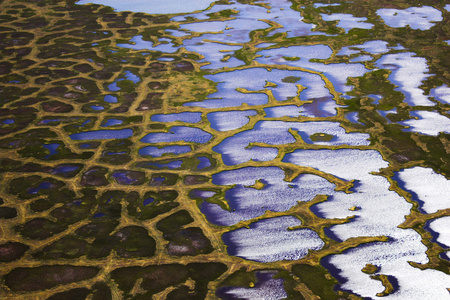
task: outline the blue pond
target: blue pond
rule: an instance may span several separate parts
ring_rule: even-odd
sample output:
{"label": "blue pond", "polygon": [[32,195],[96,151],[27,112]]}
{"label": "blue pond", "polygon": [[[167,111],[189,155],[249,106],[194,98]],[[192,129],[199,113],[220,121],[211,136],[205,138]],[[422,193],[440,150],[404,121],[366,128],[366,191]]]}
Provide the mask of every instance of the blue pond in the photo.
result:
{"label": "blue pond", "polygon": [[181,154],[186,153],[191,151],[191,148],[188,146],[183,146],[173,145],[175,146],[170,146],[159,148],[155,146],[150,146],[142,148],[139,151],[139,155],[144,156],[160,157],[161,156],[165,154]]}
{"label": "blue pond", "polygon": [[132,136],[133,134],[133,130],[131,129],[124,129],[120,130],[101,130],[82,132],[70,135],[71,140],[87,140],[108,139],[119,139],[128,138]]}
{"label": "blue pond", "polygon": [[197,123],[201,121],[201,117],[202,113],[200,112],[181,112],[183,113],[167,114],[157,114],[152,116],[151,119],[152,121],[163,122],[170,122],[179,121],[189,123]]}

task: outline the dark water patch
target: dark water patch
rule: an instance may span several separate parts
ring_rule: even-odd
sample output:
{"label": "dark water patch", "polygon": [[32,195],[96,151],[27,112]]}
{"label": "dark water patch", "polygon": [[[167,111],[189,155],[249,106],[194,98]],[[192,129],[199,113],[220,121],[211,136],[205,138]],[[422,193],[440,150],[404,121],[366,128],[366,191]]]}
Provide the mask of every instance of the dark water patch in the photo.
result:
{"label": "dark water patch", "polygon": [[42,250],[35,253],[33,255],[34,258],[43,260],[52,259],[73,259],[78,258],[86,254],[89,244],[84,240],[76,237],[66,236],[55,242],[49,245],[44,247]]}
{"label": "dark water patch", "polygon": [[150,180],[149,185],[152,186],[172,186],[176,184],[179,178],[178,174],[172,173],[153,173]]}
{"label": "dark water patch", "polygon": [[164,234],[163,238],[169,241],[167,248],[169,255],[180,256],[193,256],[201,254],[206,254],[211,253],[214,249],[211,244],[208,238],[206,237],[201,229],[197,227],[190,227],[184,229]]}
{"label": "dark water patch", "polygon": [[145,174],[144,172],[125,170],[121,170],[113,173],[112,175],[118,184],[127,185],[139,185],[143,184],[146,180]]}
{"label": "dark water patch", "polygon": [[17,212],[16,208],[10,207],[0,207],[0,219],[12,219],[17,217]]}
{"label": "dark water patch", "polygon": [[[301,281],[305,283],[307,286],[314,294],[319,296],[323,299],[340,299],[340,297],[336,294],[338,282],[335,279],[327,277],[328,273],[326,269],[330,270],[333,265],[327,266],[327,258],[321,259],[321,264],[325,266],[326,270],[321,266],[314,266],[303,264],[293,265],[292,270],[293,274],[299,277]],[[336,272],[331,274],[335,277]],[[340,271],[336,269],[336,271]]]}
{"label": "dark water patch", "polygon": [[18,259],[22,257],[30,248],[30,247],[24,244],[17,242],[7,242],[5,243],[0,245],[0,262],[10,262]]}
{"label": "dark water patch", "polygon": [[60,164],[62,165],[58,165],[52,169],[51,174],[57,175],[66,178],[71,178],[77,175],[81,170],[83,166],[80,164]]}
{"label": "dark water patch", "polygon": [[51,266],[42,266],[34,268],[17,268],[8,273],[4,278],[7,287],[14,291],[36,291],[48,289],[63,284],[67,284],[86,280],[92,278],[98,274],[99,269],[94,267],[86,267],[66,265],[53,265]]}
{"label": "dark water patch", "polygon": [[149,236],[148,232],[145,228],[137,226],[128,226],[119,230],[115,235],[118,240],[117,244],[115,245],[114,249],[119,256],[123,258],[144,257],[150,257],[154,255],[156,250],[156,243],[155,239]]}
{"label": "dark water patch", "polygon": [[71,299],[86,299],[89,294],[91,294],[90,290],[86,288],[75,288],[68,291],[57,293],[53,295],[46,299],[47,300],[52,300]]}
{"label": "dark water patch", "polygon": [[183,181],[185,185],[195,185],[204,183],[209,181],[210,179],[209,177],[200,175],[188,175],[186,176],[185,177]]}
{"label": "dark water patch", "polygon": [[122,125],[123,124],[123,120],[119,119],[106,119],[106,121],[105,119],[101,125],[101,127],[106,127]]}
{"label": "dark water patch", "polygon": [[127,206],[127,210],[129,215],[134,217],[140,220],[144,220],[151,219],[161,214],[166,213],[175,208],[179,206],[179,203],[175,201],[178,196],[178,192],[174,190],[164,190],[157,192],[149,192],[145,193],[143,199],[138,199],[135,201],[130,201]]}
{"label": "dark water patch", "polygon": [[103,167],[93,167],[89,169],[82,175],[81,184],[81,185],[86,186],[104,186],[109,184],[109,183],[105,176],[108,173],[108,169],[107,169]]}

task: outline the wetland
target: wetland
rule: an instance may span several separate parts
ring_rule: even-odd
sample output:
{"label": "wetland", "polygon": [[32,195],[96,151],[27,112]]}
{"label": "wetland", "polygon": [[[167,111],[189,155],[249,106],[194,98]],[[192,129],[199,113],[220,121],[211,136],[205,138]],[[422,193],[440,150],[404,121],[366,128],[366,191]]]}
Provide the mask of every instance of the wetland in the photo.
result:
{"label": "wetland", "polygon": [[450,87],[450,5],[443,0],[385,1],[242,0],[194,1],[0,0],[0,299],[450,299]]}

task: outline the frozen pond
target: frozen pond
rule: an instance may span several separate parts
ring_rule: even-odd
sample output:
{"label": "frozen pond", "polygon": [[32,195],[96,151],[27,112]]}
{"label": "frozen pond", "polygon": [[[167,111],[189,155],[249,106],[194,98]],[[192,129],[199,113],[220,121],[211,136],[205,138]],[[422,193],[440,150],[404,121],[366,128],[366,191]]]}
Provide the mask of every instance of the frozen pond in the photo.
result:
{"label": "frozen pond", "polygon": [[[329,146],[346,145],[369,145],[369,135],[360,133],[346,133],[339,123],[329,122],[305,122],[301,123],[295,122],[271,121],[260,121],[255,124],[253,129],[235,134],[234,136],[227,138],[218,145],[212,148],[214,151],[221,154],[223,160],[226,165],[234,165],[246,162],[252,159],[258,161],[266,161],[274,159],[278,154],[278,150],[268,145],[281,145],[295,143],[297,140],[289,131],[295,131],[301,140],[309,144],[325,145]],[[323,133],[331,136],[331,140],[312,140],[311,135]],[[259,143],[266,144],[270,147],[250,146],[251,143]]]}
{"label": "frozen pond", "polygon": [[198,10],[203,10],[209,7],[214,1],[208,0],[198,0],[191,2],[187,2],[183,0],[172,0],[168,1],[162,0],[131,0],[127,1],[117,0],[81,0],[76,3],[79,4],[86,4],[91,3],[105,5],[113,7],[116,11],[125,11],[142,12],[150,14],[173,14],[190,12]]}
{"label": "frozen pond", "polygon": [[408,25],[413,29],[427,30],[434,26],[436,22],[442,21],[443,20],[441,11],[429,6],[423,6],[421,7],[410,7],[404,10],[387,8],[380,9],[376,12],[383,20],[388,26],[397,28],[404,27]]}
{"label": "frozen pond", "polygon": [[302,229],[288,230],[288,228],[301,225],[301,221],[291,216],[287,216],[268,219],[264,219],[251,224],[248,228],[243,228],[225,233],[222,237],[224,241],[228,246],[228,254],[259,262],[271,262],[285,260],[297,260],[307,255],[308,250],[318,250],[322,248],[324,243],[314,231],[310,229]]}
{"label": "frozen pond", "polygon": [[423,90],[419,88],[419,87],[426,78],[430,76],[426,59],[424,58],[415,56],[415,53],[405,52],[406,53],[390,54],[385,55],[376,62],[377,67],[391,70],[392,72],[389,76],[389,80],[398,86],[398,90],[405,94],[405,100],[409,105],[416,106],[434,106],[435,104],[425,96]]}
{"label": "frozen pond", "polygon": [[101,130],[82,132],[70,135],[71,140],[87,140],[108,139],[119,139],[128,138],[132,136],[133,134],[133,130],[131,129],[124,129],[120,130]]}
{"label": "frozen pond", "polygon": [[189,123],[197,123],[201,121],[202,112],[182,112],[182,113],[168,114],[158,114],[152,115],[150,119],[153,121],[162,122],[172,122],[177,121]]}
{"label": "frozen pond", "polygon": [[263,56],[256,58],[256,61],[265,64],[285,65],[303,68],[316,72],[322,72],[330,80],[333,85],[335,90],[342,93],[345,93],[351,90],[351,86],[346,85],[348,77],[356,77],[363,76],[368,71],[363,64],[353,63],[354,64],[336,63],[326,64],[309,61],[313,58],[322,59],[328,58],[332,53],[331,49],[327,46],[323,45],[316,45],[314,46],[292,46],[284,48],[263,50],[262,50],[257,53]]}
{"label": "frozen pond", "polygon": [[[428,225],[431,230],[436,234],[437,234],[437,238],[434,240],[446,248],[450,248],[450,216],[445,216],[447,217],[443,217],[436,219],[432,220]],[[448,252],[444,252],[444,257],[448,260],[450,260],[450,251],[446,251]]]}
{"label": "frozen pond", "polygon": [[[298,201],[309,201],[319,194],[329,194],[333,193],[335,186],[323,178],[315,175],[307,174],[300,175],[290,182],[285,181],[286,175],[282,169],[277,167],[249,167],[220,173],[213,175],[213,184],[234,186],[226,192],[225,197],[230,208],[230,211],[224,210],[217,204],[203,203],[201,209],[211,223],[223,226],[233,225],[243,220],[248,220],[263,215],[267,210],[280,212],[289,210],[292,206],[296,205]],[[263,184],[262,188],[251,187],[258,183]]]}
{"label": "frozen pond", "polygon": [[450,89],[447,85],[443,85],[432,89],[430,92],[430,96],[434,97],[437,100],[444,104],[450,104]]}
{"label": "frozen pond", "polygon": [[436,112],[424,111],[412,111],[410,114],[414,119],[407,120],[399,123],[403,125],[410,126],[403,131],[409,131],[418,132],[427,135],[437,136],[441,132],[450,133],[450,118],[442,115]]}
{"label": "frozen pond", "polygon": [[450,181],[443,176],[434,172],[433,169],[421,167],[412,167],[414,168],[405,169],[397,173],[399,185],[405,190],[411,193],[412,200],[419,202],[421,209],[426,213],[434,213],[442,209],[450,208],[450,196],[448,192],[450,189]]}
{"label": "frozen pond", "polygon": [[[285,156],[284,161],[304,166],[309,166],[347,180],[356,180],[357,184],[352,194],[335,194],[327,201],[316,205],[317,213],[326,218],[343,218],[353,215],[357,215],[351,222],[331,227],[332,236],[338,240],[345,240],[352,237],[361,236],[386,236],[390,238],[388,242],[373,243],[345,251],[344,253],[327,257],[324,262],[325,266],[337,268],[335,276],[341,279],[341,288],[351,290],[364,297],[376,298],[376,294],[384,290],[380,282],[372,280],[369,275],[360,271],[368,263],[378,266],[381,274],[392,276],[399,285],[399,290],[388,297],[395,299],[419,299],[428,295],[436,299],[448,297],[445,284],[449,279],[448,275],[435,270],[422,270],[412,267],[409,262],[427,263],[428,258],[425,252],[427,248],[422,244],[420,235],[412,229],[401,229],[396,227],[405,220],[405,215],[408,215],[412,205],[408,203],[396,193],[389,190],[390,184],[384,177],[369,174],[388,165],[378,152],[371,150],[366,151],[346,149],[332,151],[328,150],[298,150]],[[358,211],[350,211],[349,207],[358,207]],[[353,168],[346,168],[350,163]],[[425,288],[423,282],[427,283]]]}
{"label": "frozen pond", "polygon": [[141,139],[141,142],[146,143],[150,143],[173,142],[180,141],[198,143],[206,143],[211,139],[212,135],[198,128],[193,127],[175,126],[170,128],[168,132],[154,133],[150,133],[145,136]]}
{"label": "frozen pond", "polygon": [[212,112],[207,115],[208,120],[211,124],[211,128],[220,131],[228,131],[238,129],[244,126],[250,121],[250,117],[256,115],[258,111],[252,110],[248,110],[244,111],[234,111]]}
{"label": "frozen pond", "polygon": [[329,15],[325,14],[321,14],[323,20],[326,21],[339,21],[337,25],[339,27],[340,27],[344,29],[346,33],[353,28],[370,29],[374,26],[373,24],[365,22],[368,19],[364,17],[360,18],[356,17],[350,14],[346,14],[338,13],[337,14],[333,14]]}
{"label": "frozen pond", "polygon": [[159,148],[154,146],[148,146],[140,149],[139,151],[139,155],[144,156],[160,157],[166,154],[183,154],[191,151],[191,148],[188,146],[182,146],[175,145],[171,146],[168,146]]}
{"label": "frozen pond", "polygon": [[[299,95],[301,100],[305,100],[328,97],[332,97],[328,89],[325,88],[325,83],[319,75],[300,71],[273,70],[269,71],[263,68],[249,68],[251,69],[238,70],[210,75],[204,77],[218,83],[216,92],[209,95],[206,100],[199,102],[192,102],[184,104],[186,106],[191,106],[209,108],[217,108],[234,107],[239,106],[245,103],[251,106],[266,104],[269,96],[262,91],[269,90],[277,101],[284,101]],[[299,89],[298,85],[308,88],[305,90]]]}
{"label": "frozen pond", "polygon": [[255,299],[273,300],[284,299],[288,296],[284,288],[283,284],[284,280],[281,278],[275,279],[274,276],[278,274],[278,271],[264,270],[255,272],[256,282],[253,287],[249,288],[242,287],[226,286],[221,288],[217,290],[216,295],[223,299]]}

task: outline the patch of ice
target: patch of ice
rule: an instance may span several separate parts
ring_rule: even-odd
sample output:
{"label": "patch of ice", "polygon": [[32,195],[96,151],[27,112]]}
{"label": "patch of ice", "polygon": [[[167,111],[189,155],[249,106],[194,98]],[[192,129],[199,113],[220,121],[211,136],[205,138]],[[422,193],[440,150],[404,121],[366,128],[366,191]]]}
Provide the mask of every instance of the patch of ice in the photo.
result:
{"label": "patch of ice", "polygon": [[430,229],[434,231],[434,232],[438,234],[436,241],[441,244],[448,248],[450,248],[450,216],[445,216],[447,217],[442,217],[431,221],[429,224]]}
{"label": "patch of ice", "polygon": [[303,107],[299,107],[295,105],[286,105],[284,106],[279,106],[264,108],[264,111],[266,115],[266,118],[279,118],[287,116],[288,117],[296,117],[300,116],[303,111],[304,113],[304,109]]}
{"label": "patch of ice", "polygon": [[151,116],[151,120],[153,121],[162,122],[170,122],[179,121],[189,123],[197,123],[201,121],[202,112],[182,112],[182,113],[166,114],[156,114]]}
{"label": "patch of ice", "polygon": [[173,53],[179,50],[179,47],[175,46],[171,41],[170,39],[163,38],[158,41],[164,42],[166,43],[157,44],[159,45],[154,46],[154,43],[150,41],[144,41],[142,35],[141,35],[133,37],[130,41],[134,44],[117,44],[118,47],[131,49],[138,50],[148,50],[159,51],[167,53]]}
{"label": "patch of ice", "polygon": [[[246,162],[251,159],[259,161],[266,161],[274,159],[278,155],[278,150],[274,148],[251,147],[249,143],[261,143],[271,145],[278,145],[294,143],[296,140],[293,135],[289,133],[289,129],[297,132],[304,142],[312,144],[332,146],[343,145],[369,145],[369,135],[360,133],[346,133],[339,123],[333,122],[305,122],[301,123],[297,122],[269,121],[260,121],[255,124],[253,129],[235,134],[235,135],[227,138],[218,145],[213,147],[213,151],[221,154],[223,161],[226,165],[234,165]],[[334,136],[330,141],[311,141],[310,136],[316,133],[325,133]]]}
{"label": "patch of ice", "polygon": [[159,148],[155,146],[148,146],[140,149],[139,151],[139,155],[144,156],[160,157],[161,156],[165,154],[181,154],[186,153],[191,151],[191,148],[188,146],[184,146],[174,145],[172,146],[168,146],[160,148]]}
{"label": "patch of ice", "polygon": [[418,132],[423,134],[437,136],[441,132],[450,133],[450,118],[442,115],[437,112],[421,111],[410,111],[411,116],[415,117],[416,119],[407,120],[402,122],[398,122],[399,124],[408,126],[410,127],[402,130],[406,131]]}
{"label": "patch of ice", "polygon": [[285,260],[297,260],[307,255],[308,250],[319,250],[324,246],[324,242],[320,238],[317,233],[310,229],[304,229],[288,230],[288,228],[301,225],[301,221],[291,216],[280,217],[261,220],[251,224],[248,228],[242,228],[222,234],[223,241],[228,245],[228,254],[259,262],[271,262]]}
{"label": "patch of ice", "polygon": [[[313,34],[317,34],[321,35],[325,33],[310,31],[314,28],[314,24],[305,23],[302,18],[300,12],[291,9],[292,3],[286,0],[268,0],[267,3],[271,6],[270,10],[257,5],[244,4],[233,2],[229,5],[216,5],[210,10],[198,13],[175,17],[171,20],[178,21],[183,21],[190,16],[199,20],[209,20],[209,14],[225,10],[232,9],[239,12],[232,16],[236,19],[219,22],[227,25],[227,29],[222,33],[218,33],[214,35],[203,35],[204,38],[210,39],[218,41],[235,43],[238,42],[244,43],[249,41],[249,33],[256,28],[261,29],[271,27],[266,23],[261,20],[269,20],[278,23],[282,27],[273,29],[269,34],[270,36],[276,33],[286,32],[288,38]],[[199,26],[195,25],[192,29],[198,32],[209,32],[208,25],[211,21],[204,23]]]}
{"label": "patch of ice", "polygon": [[398,86],[396,89],[401,91],[405,96],[405,101],[412,106],[432,106],[436,105],[425,96],[423,90],[419,88],[419,87],[425,79],[431,75],[426,73],[429,71],[426,59],[421,57],[415,57],[415,53],[409,52],[403,52],[405,53],[389,54],[385,55],[375,62],[377,67],[391,70],[392,72],[389,76],[389,80]]}
{"label": "patch of ice", "polygon": [[353,54],[361,53],[360,52],[362,49],[366,52],[373,54],[377,54],[389,52],[389,48],[387,46],[388,43],[384,41],[380,40],[373,40],[360,45],[355,45],[344,47],[343,47],[337,55],[346,56]]}
{"label": "patch of ice", "polygon": [[[256,61],[265,64],[285,65],[304,68],[312,71],[321,72],[330,80],[337,92],[344,93],[350,91],[353,87],[346,85],[348,77],[359,77],[364,75],[368,71],[363,64],[355,63],[350,64],[342,63],[334,63],[326,64],[322,63],[310,62],[309,59],[314,58],[324,59],[331,56],[332,50],[327,46],[321,46],[323,47],[313,48],[315,46],[294,46],[283,48],[262,50],[256,53],[263,56],[256,58]],[[288,60],[284,57],[299,57],[301,60]]]}
{"label": "patch of ice", "polygon": [[373,59],[371,56],[367,55],[364,55],[356,57],[350,59],[349,62],[353,62],[352,63],[356,62],[360,62],[369,61]]}
{"label": "patch of ice", "polygon": [[446,85],[444,83],[444,85],[431,89],[430,94],[430,96],[434,97],[437,100],[444,104],[450,104],[450,88]]}
{"label": "patch of ice", "polygon": [[181,141],[199,143],[205,143],[209,141],[213,135],[200,129],[193,127],[175,126],[170,128],[168,132],[162,132],[150,133],[145,136],[141,139],[141,142],[146,143],[153,143],[170,142]]}
{"label": "patch of ice", "polygon": [[338,3],[314,3],[314,7],[316,8],[323,7],[334,6],[338,6],[342,4]]}
{"label": "patch of ice", "polygon": [[321,14],[323,20],[326,21],[339,21],[337,25],[337,26],[342,28],[345,29],[346,34],[350,29],[356,28],[367,29],[371,29],[374,25],[370,23],[366,23],[367,19],[368,18],[362,17],[363,18],[354,17],[353,15],[349,14],[336,13],[334,14]]}
{"label": "patch of ice", "polygon": [[203,10],[207,8],[214,1],[210,0],[199,0],[186,2],[185,0],[173,0],[169,1],[163,0],[130,0],[126,1],[120,0],[80,0],[75,4],[86,4],[91,3],[105,5],[113,7],[117,11],[124,11],[141,12],[149,14],[172,14],[192,12],[198,10]]}
{"label": "patch of ice", "polygon": [[[306,174],[300,175],[290,182],[285,181],[285,173],[281,168],[275,167],[247,167],[241,169],[226,171],[213,175],[213,183],[217,185],[228,185],[233,187],[226,192],[225,197],[230,207],[230,211],[224,210],[218,205],[205,202],[201,205],[201,210],[211,223],[222,226],[228,226],[233,225],[243,220],[249,220],[263,215],[267,210],[280,212],[285,211],[296,205],[298,201],[304,202],[312,200],[316,195],[320,194],[325,195],[334,193],[335,185],[330,183],[325,179],[316,175]],[[265,185],[260,189],[256,189],[251,186],[259,182]]]}
{"label": "patch of ice", "polygon": [[271,300],[286,299],[288,296],[284,288],[283,282],[285,281],[281,278],[275,279],[273,277],[278,274],[278,271],[267,270],[255,271],[256,282],[254,287],[248,288],[242,287],[228,286],[222,287],[217,290],[216,294],[219,298],[226,299],[252,299],[256,300],[258,299]]}
{"label": "patch of ice", "polygon": [[[341,254],[329,256],[323,262],[334,274],[342,283],[340,288],[353,291],[363,297],[378,298],[376,294],[384,290],[382,284],[360,270],[369,262],[379,267],[379,274],[389,275],[398,285],[398,290],[387,297],[394,299],[422,299],[426,298],[439,299],[447,297],[448,293],[446,287],[450,277],[446,274],[435,270],[421,270],[410,265],[410,261],[421,263],[428,262],[425,245],[421,242],[422,238],[418,233],[411,229],[401,229],[397,226],[405,221],[405,215],[409,214],[412,206],[397,194],[389,189],[390,185],[385,177],[370,174],[388,166],[378,151],[370,150],[341,149],[339,150],[298,150],[286,155],[283,161],[299,165],[312,167],[346,180],[355,180],[355,184],[351,194],[335,193],[328,201],[317,204],[313,209],[321,216],[327,218],[342,218],[355,215],[351,222],[330,227],[332,234],[339,240],[345,240],[352,237],[363,236],[388,236],[390,241],[367,244],[348,250]],[[349,211],[349,207],[359,207],[357,211]]]}
{"label": "patch of ice", "polygon": [[427,213],[434,213],[441,209],[450,208],[450,196],[448,191],[450,191],[450,180],[448,180],[443,176],[434,172],[431,168],[417,167],[412,167],[414,168],[404,169],[396,174],[401,188],[411,193],[412,195],[412,199],[419,202],[422,210]]}
{"label": "patch of ice", "polygon": [[443,20],[441,11],[430,6],[423,6],[421,7],[410,7],[404,10],[397,9],[393,9],[385,8],[377,10],[377,15],[379,15],[388,26],[396,28],[403,27],[408,25],[413,29],[427,30],[434,26],[436,22],[442,21]]}
{"label": "patch of ice", "polygon": [[253,110],[246,110],[244,111],[230,111],[216,112],[212,112],[207,115],[208,120],[211,124],[211,128],[220,131],[228,131],[238,129],[244,126],[250,121],[249,117],[257,114],[257,111]]}
{"label": "patch of ice", "polygon": [[[325,83],[319,75],[306,72],[281,70],[276,69],[269,71],[264,68],[251,68],[247,69],[219,73],[212,75],[207,75],[204,77],[217,82],[217,92],[210,94],[205,101],[185,103],[184,106],[191,106],[209,108],[218,108],[239,106],[246,102],[250,106],[266,104],[269,97],[261,92],[266,89],[271,91],[276,100],[283,101],[296,96],[299,94],[299,84],[308,89],[301,92],[300,99],[311,99],[327,97],[333,98],[327,88],[325,88]],[[246,93],[237,91],[238,88],[242,88],[252,93]],[[295,82],[290,81],[288,77],[297,78]],[[268,81],[273,85],[267,85]]]}

